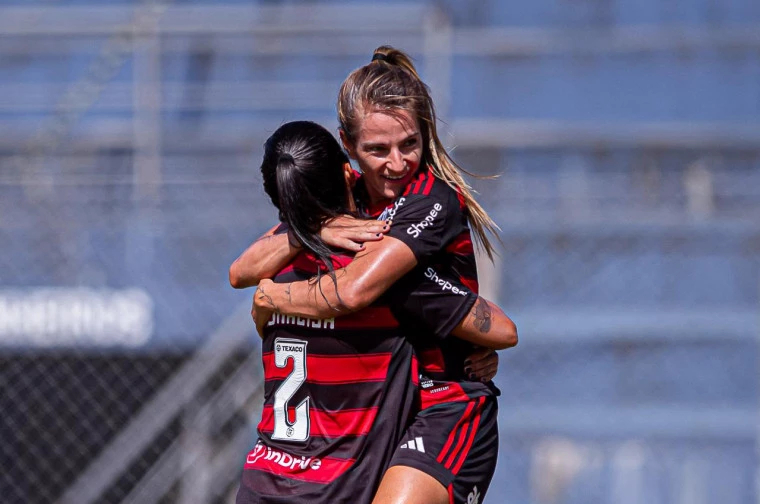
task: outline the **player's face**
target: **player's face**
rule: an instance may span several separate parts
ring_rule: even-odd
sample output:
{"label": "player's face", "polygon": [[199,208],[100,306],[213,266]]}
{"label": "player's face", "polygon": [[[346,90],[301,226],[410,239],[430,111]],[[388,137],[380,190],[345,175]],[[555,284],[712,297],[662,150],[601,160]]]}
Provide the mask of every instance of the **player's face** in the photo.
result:
{"label": "player's face", "polygon": [[413,114],[400,109],[391,113],[375,110],[365,114],[358,129],[354,143],[349,142],[342,133],[344,144],[350,156],[357,161],[362,172],[371,204],[395,200],[414,176],[422,156],[422,139],[417,119]]}

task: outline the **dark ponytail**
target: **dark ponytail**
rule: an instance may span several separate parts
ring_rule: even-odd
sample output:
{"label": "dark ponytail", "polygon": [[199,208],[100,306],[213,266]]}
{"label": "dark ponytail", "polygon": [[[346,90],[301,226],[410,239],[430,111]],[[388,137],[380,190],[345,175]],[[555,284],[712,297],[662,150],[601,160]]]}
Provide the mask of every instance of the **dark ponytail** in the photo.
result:
{"label": "dark ponytail", "polygon": [[320,237],[319,232],[325,222],[342,214],[351,213],[347,196],[343,168],[348,159],[334,136],[322,126],[309,121],[295,121],[283,125],[266,141],[261,169],[265,190],[279,211],[280,220],[287,224],[298,241],[309,251],[319,258],[332,274],[334,268],[330,258],[333,251]]}

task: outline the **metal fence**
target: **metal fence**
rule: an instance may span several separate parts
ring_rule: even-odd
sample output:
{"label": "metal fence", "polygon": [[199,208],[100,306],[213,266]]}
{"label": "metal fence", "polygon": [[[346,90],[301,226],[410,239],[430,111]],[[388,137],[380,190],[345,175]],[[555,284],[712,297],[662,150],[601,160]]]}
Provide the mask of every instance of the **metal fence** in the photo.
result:
{"label": "metal fence", "polygon": [[[519,348],[504,353],[496,381],[500,388],[500,461],[486,502],[549,504],[604,503],[757,503],[758,354],[760,274],[760,129],[751,121],[532,120],[502,115],[462,115],[460,102],[480,106],[474,95],[502,96],[505,103],[520,98],[482,72],[530,60],[582,70],[591,56],[655,58],[678,51],[756,51],[756,31],[720,26],[674,33],[665,28],[593,30],[579,40],[572,30],[457,27],[457,11],[436,10],[422,3],[377,7],[359,3],[243,7],[148,3],[111,7],[73,6],[0,8],[0,66],[11,77],[0,77],[0,368],[2,427],[0,491],[4,502],[231,502],[261,406],[258,346],[249,317],[250,292],[233,292],[226,280],[228,264],[276,219],[256,172],[263,140],[281,121],[306,117],[334,127],[333,99],[341,79],[383,41],[413,52],[439,103],[448,140],[461,164],[480,174],[501,173],[498,179],[474,181],[483,203],[503,228],[504,249],[494,265],[482,264],[483,290],[517,320],[521,337]],[[383,21],[391,13],[399,21],[390,35]]]}

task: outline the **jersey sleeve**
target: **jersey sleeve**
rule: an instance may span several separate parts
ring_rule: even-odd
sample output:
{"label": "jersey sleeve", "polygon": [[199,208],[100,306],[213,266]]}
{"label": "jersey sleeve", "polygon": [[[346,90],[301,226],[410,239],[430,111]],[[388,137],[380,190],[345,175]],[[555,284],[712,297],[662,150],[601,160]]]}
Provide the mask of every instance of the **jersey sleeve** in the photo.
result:
{"label": "jersey sleeve", "polygon": [[452,276],[444,276],[430,266],[418,266],[397,283],[392,294],[392,303],[394,310],[413,327],[417,326],[425,329],[425,333],[431,333],[437,338],[443,339],[447,337],[469,312],[477,299],[478,295],[465,287]]}
{"label": "jersey sleeve", "polygon": [[406,244],[413,252],[418,262],[422,264],[432,256],[440,251],[458,234],[462,219],[462,212],[455,194],[452,190],[428,195],[418,194],[400,197],[394,204],[391,227],[388,235],[400,240]]}

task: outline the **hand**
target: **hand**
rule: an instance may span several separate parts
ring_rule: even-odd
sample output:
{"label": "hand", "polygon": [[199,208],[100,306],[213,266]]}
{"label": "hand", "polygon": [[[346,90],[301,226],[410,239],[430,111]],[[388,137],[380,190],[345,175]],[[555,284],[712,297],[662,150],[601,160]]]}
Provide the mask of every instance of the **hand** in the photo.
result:
{"label": "hand", "polygon": [[383,236],[390,228],[390,221],[384,221],[359,219],[346,215],[341,215],[327,222],[320,231],[320,236],[325,243],[331,246],[345,250],[357,252],[364,249],[364,243],[368,241],[376,241],[381,240]]}
{"label": "hand", "polygon": [[274,309],[271,300],[266,293],[266,288],[274,282],[268,279],[262,279],[254,294],[253,299],[251,314],[259,336],[263,338],[264,334],[264,328],[270,319]]}
{"label": "hand", "polygon": [[479,381],[486,382],[492,380],[495,376],[497,372],[499,358],[497,353],[493,350],[486,348],[480,348],[465,359],[465,376],[472,381]]}

